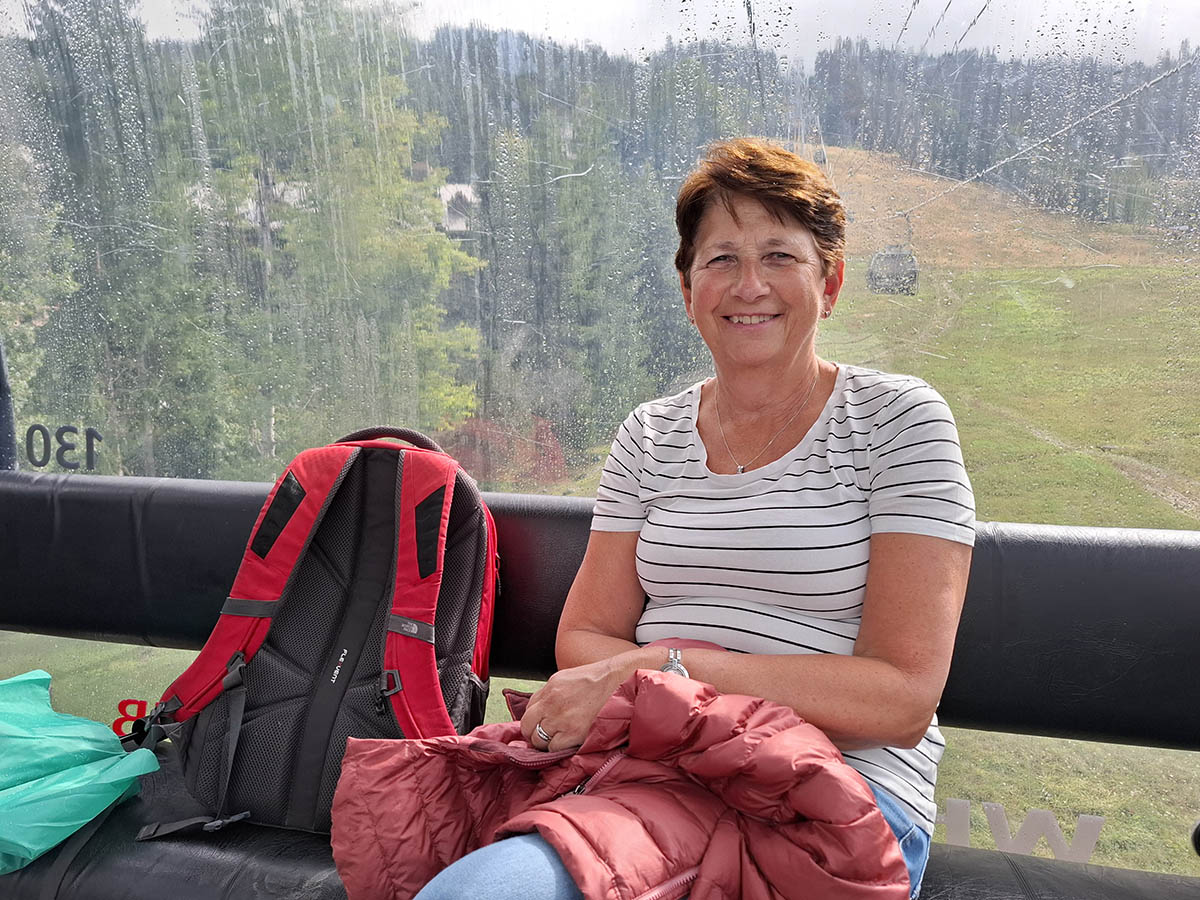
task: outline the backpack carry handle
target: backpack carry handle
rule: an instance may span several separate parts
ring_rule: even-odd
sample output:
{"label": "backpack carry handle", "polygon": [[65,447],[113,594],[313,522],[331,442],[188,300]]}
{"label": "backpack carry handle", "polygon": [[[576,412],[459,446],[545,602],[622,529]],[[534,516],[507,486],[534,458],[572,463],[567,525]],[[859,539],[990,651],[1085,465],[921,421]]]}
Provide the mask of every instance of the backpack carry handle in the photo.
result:
{"label": "backpack carry handle", "polygon": [[339,439],[337,443],[361,441],[383,438],[392,438],[404,441],[420,448],[443,453],[445,452],[435,441],[420,432],[411,429],[386,426],[379,426],[359,430]]}

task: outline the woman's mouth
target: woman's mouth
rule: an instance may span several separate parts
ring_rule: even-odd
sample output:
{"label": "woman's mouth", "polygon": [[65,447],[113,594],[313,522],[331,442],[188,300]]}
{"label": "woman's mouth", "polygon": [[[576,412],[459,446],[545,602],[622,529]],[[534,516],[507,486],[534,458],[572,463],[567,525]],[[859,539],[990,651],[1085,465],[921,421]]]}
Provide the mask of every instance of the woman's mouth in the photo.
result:
{"label": "woman's mouth", "polygon": [[753,315],[735,315],[723,317],[728,321],[734,324],[745,325],[754,325],[766,322],[778,317],[778,314],[757,314]]}

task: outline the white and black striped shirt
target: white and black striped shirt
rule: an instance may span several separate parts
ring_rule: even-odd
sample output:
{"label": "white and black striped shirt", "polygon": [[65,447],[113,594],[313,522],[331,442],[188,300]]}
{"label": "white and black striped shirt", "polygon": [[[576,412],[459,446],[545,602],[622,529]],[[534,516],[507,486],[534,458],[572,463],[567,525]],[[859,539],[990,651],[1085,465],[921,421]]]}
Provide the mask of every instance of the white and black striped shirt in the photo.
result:
{"label": "white and black striped shirt", "polygon": [[[707,469],[707,453],[696,429],[701,386],[639,406],[621,426],[603,471],[591,528],[601,531],[639,531],[636,568],[648,600],[635,632],[638,643],[673,637],[702,639],[746,653],[851,653],[861,622],[871,535],[877,532],[917,533],[974,544],[974,499],[963,464],[955,422],[943,398],[920,379],[840,365],[833,392],[811,430],[787,455],[763,467],[740,474],[714,474]],[[898,798],[917,824],[929,833],[935,825],[934,783],[944,744],[935,720],[915,749],[884,748],[843,753],[847,761],[871,782]]]}

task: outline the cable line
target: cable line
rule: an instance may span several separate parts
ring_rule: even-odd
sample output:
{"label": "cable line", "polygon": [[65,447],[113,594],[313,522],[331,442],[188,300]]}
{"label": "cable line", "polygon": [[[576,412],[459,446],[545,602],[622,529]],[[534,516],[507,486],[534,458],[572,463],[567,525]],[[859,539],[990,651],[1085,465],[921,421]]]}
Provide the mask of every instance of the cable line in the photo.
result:
{"label": "cable line", "polygon": [[954,0],[947,0],[946,5],[937,20],[934,24],[918,52],[918,55],[923,54],[929,42],[932,38],[936,30],[941,24]]}
{"label": "cable line", "polygon": [[874,219],[866,220],[860,224],[869,224],[907,216],[917,210],[946,196],[964,186],[978,180],[1009,163],[1058,138],[1096,116],[1122,104],[1157,84],[1200,62],[1200,50],[1197,50],[1189,59],[1112,101],[1075,120],[1047,137],[1023,148],[1019,151],[907,209]]}
{"label": "cable line", "polygon": [[919,4],[921,0],[913,0],[912,4],[901,28],[897,36],[893,45],[893,51],[895,50],[908,25],[913,13]]}
{"label": "cable line", "polygon": [[951,52],[955,53],[963,40],[985,12],[990,4],[992,0],[985,0],[984,5],[969,24],[960,37],[955,43]]}

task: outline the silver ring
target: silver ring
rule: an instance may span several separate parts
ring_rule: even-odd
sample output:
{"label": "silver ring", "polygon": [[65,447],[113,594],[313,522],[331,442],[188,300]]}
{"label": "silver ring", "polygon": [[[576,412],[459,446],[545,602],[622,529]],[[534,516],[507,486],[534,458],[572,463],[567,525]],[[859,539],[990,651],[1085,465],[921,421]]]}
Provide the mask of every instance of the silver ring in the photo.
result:
{"label": "silver ring", "polygon": [[548,745],[553,737],[544,730],[540,722],[535,725],[535,732],[538,737],[544,741]]}

